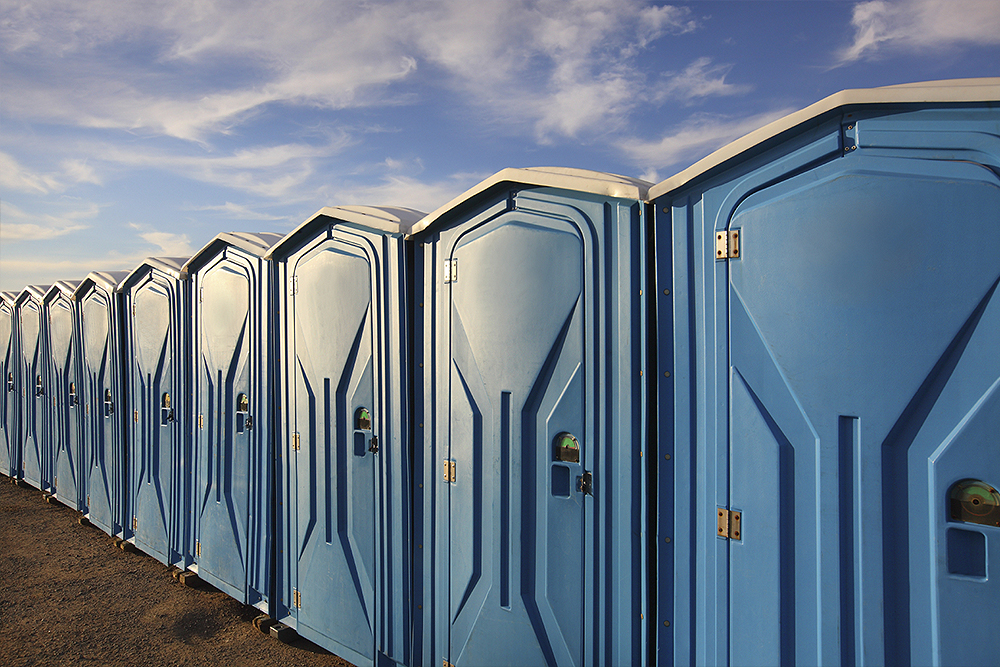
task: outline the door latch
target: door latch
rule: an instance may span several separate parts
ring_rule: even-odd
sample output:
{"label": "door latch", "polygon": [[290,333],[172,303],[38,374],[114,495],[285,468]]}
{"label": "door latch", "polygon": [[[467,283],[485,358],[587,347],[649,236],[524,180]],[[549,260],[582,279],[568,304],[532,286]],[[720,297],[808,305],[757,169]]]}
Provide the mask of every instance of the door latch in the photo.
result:
{"label": "door latch", "polygon": [[372,436],[368,449],[369,452],[376,454],[379,452],[379,445],[377,436]]}
{"label": "door latch", "polygon": [[589,471],[585,471],[578,479],[578,491],[588,496],[593,496],[593,486],[592,473]]}

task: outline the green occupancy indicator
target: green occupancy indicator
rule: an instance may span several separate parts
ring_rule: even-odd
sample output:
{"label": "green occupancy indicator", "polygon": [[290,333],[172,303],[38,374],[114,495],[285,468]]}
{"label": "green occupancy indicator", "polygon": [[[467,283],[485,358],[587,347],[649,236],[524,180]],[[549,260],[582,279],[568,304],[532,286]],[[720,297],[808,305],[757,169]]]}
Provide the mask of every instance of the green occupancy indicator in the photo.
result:
{"label": "green occupancy indicator", "polygon": [[952,520],[991,526],[1000,526],[1000,494],[995,487],[981,480],[967,479],[958,482],[953,485],[950,492],[950,510]]}

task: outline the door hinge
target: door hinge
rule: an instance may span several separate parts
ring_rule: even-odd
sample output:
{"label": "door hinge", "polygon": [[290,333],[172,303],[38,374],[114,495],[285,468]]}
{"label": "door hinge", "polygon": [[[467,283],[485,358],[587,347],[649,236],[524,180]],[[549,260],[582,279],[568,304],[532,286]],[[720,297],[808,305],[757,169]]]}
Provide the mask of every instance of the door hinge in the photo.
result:
{"label": "door hinge", "polygon": [[456,482],[456,462],[453,460],[444,460],[443,465],[443,478],[445,482],[454,483]]}
{"label": "door hinge", "polygon": [[134,422],[137,423],[138,423],[139,419],[139,415],[138,410],[135,410],[134,413]]}
{"label": "door hinge", "polygon": [[733,230],[717,232],[716,239],[716,260],[722,260],[736,258],[740,258],[740,230]]}
{"label": "door hinge", "polygon": [[133,302],[131,305],[131,311],[133,316],[137,315],[136,314],[136,304]]}
{"label": "door hinge", "polygon": [[289,281],[289,294],[294,296],[298,291],[298,276],[293,276]]}
{"label": "door hinge", "polygon": [[293,607],[301,609],[302,606],[301,594],[298,590],[293,588]]}
{"label": "door hinge", "polygon": [[197,557],[201,557],[202,551],[200,541],[196,541],[196,546],[195,553]]}
{"label": "door hinge", "polygon": [[132,523],[132,528],[135,532],[138,528],[138,521],[137,517],[133,516]]}
{"label": "door hinge", "polygon": [[199,414],[198,419],[198,423],[199,429],[203,429],[204,427],[204,416],[203,414]]}
{"label": "door hinge", "polygon": [[89,509],[90,503],[91,505],[90,495],[88,494],[86,498],[86,502]]}
{"label": "door hinge", "polygon": [[299,451],[300,447],[300,434],[296,432],[292,434],[292,447],[293,451]]}
{"label": "door hinge", "polygon": [[458,278],[458,258],[453,259],[448,259],[444,260],[444,282],[445,284],[457,282]]}
{"label": "door hinge", "polygon": [[717,535],[725,539],[741,541],[741,512],[720,507],[717,512],[718,522]]}
{"label": "door hinge", "polygon": [[204,300],[204,287],[200,287],[199,290],[199,302],[203,302]]}

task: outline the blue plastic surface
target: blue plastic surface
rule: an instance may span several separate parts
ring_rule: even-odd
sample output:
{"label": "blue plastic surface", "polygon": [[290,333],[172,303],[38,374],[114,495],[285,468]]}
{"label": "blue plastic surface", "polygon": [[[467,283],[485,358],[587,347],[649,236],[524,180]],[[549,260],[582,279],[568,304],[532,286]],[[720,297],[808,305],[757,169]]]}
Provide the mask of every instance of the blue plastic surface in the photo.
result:
{"label": "blue plastic surface", "polygon": [[267,249],[282,237],[276,234],[226,234],[220,234],[185,265],[192,298],[193,420],[192,458],[193,482],[191,517],[193,522],[194,564],[200,577],[240,601],[270,613],[273,492],[272,487],[273,438],[271,409],[274,396],[272,354],[274,324],[272,312],[273,280],[271,263],[262,258]]}
{"label": "blue plastic surface", "polygon": [[424,214],[406,209],[326,209],[309,219],[270,252],[279,272],[281,386],[278,475],[276,617],[305,637],[357,665],[412,664],[410,573],[410,460],[407,389],[409,369],[405,320],[406,287],[403,230]]}
{"label": "blue plastic surface", "polygon": [[[995,635],[1000,597],[1000,551],[1000,527],[955,521],[949,511],[949,489],[961,479],[1000,484],[1000,457],[995,437],[1000,425],[1000,299],[996,295],[1000,269],[1000,113],[994,104],[862,105],[830,112],[741,153],[656,200],[658,482],[656,664],[775,665],[807,664],[996,665],[1000,655]],[[731,540],[717,535],[718,510],[741,512],[741,535]],[[739,257],[716,261],[716,236],[739,232]]]}
{"label": "blue plastic surface", "polygon": [[[646,660],[646,602],[645,425],[646,301],[642,294],[645,284],[646,209],[641,201],[506,181],[499,176],[442,214],[415,236],[415,435],[421,485],[414,490],[416,555],[414,564],[415,598],[423,606],[422,626],[414,629],[422,644],[414,664],[499,665],[640,664]],[[566,433],[578,441],[577,461],[555,446]],[[592,497],[583,487],[592,478]]]}
{"label": "blue plastic surface", "polygon": [[80,282],[59,281],[48,290],[43,301],[43,329],[48,357],[46,361],[48,396],[42,403],[47,414],[47,433],[53,494],[61,503],[78,510],[85,504],[81,494],[80,439],[82,423],[81,413],[86,407],[81,402],[81,384],[79,374],[78,310],[71,296]]}
{"label": "blue plastic surface", "polygon": [[180,278],[180,270],[185,260],[172,258],[149,258],[132,271],[116,290],[122,295],[125,343],[124,350],[126,396],[132,413],[126,437],[125,455],[129,470],[126,500],[126,535],[139,549],[166,564],[185,568],[192,563],[192,522],[189,518],[192,472],[189,453],[192,422],[190,395],[190,309],[188,284]]}
{"label": "blue plastic surface", "polygon": [[47,393],[47,355],[43,327],[43,299],[50,286],[28,286],[17,297],[17,318],[19,322],[19,346],[20,358],[15,378],[21,393],[22,407],[20,428],[21,434],[22,480],[42,491],[50,490],[51,475],[50,468],[49,439],[46,434],[47,424],[47,413],[42,402],[49,400]]}
{"label": "blue plastic surface", "polygon": [[127,420],[130,415],[123,382],[125,360],[122,355],[123,335],[121,296],[115,291],[120,282],[127,276],[127,272],[91,272],[72,295],[80,314],[80,383],[83,424],[81,432],[82,510],[91,522],[112,536],[124,537],[126,488],[128,477],[127,460],[124,449]]}
{"label": "blue plastic surface", "polygon": [[18,334],[16,302],[16,294],[4,292],[0,294],[0,473],[17,480],[21,474],[21,436],[19,432],[19,422],[22,402],[18,381],[18,368],[20,361],[20,354],[18,346]]}

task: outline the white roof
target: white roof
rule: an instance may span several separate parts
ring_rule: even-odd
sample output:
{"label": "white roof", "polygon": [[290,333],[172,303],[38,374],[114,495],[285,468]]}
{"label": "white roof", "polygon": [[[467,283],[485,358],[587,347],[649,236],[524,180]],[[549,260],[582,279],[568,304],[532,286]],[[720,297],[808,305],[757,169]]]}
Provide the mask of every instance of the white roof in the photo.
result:
{"label": "white roof", "polygon": [[427,214],[420,211],[404,207],[384,206],[337,206],[324,207],[271,247],[265,258],[270,259],[287,254],[299,246],[304,239],[311,238],[319,227],[324,228],[331,224],[342,222],[394,234],[406,234],[414,224]]}
{"label": "white roof", "polygon": [[889,104],[965,103],[1000,101],[1000,78],[979,78],[975,79],[960,79],[914,83],[866,89],[849,89],[834,94],[812,105],[769,124],[719,149],[690,167],[650,188],[648,194],[651,200],[677,189],[709,171],[762,143],[811,120],[844,107]]}
{"label": "white roof", "polygon": [[129,275],[129,271],[91,271],[79,285],[72,296],[76,299],[82,298],[91,284],[100,286],[112,293]]}
{"label": "white roof", "polygon": [[125,290],[130,283],[134,282],[148,268],[152,268],[157,269],[178,279],[183,279],[183,267],[189,258],[175,257],[149,257],[144,260],[135,268],[127,274],[126,278],[120,282],[115,291],[121,292]]}
{"label": "white roof", "polygon": [[581,169],[556,167],[536,167],[532,168],[506,168],[491,176],[422,219],[410,231],[411,236],[425,230],[450,211],[502,183],[506,183],[536,187],[548,187],[617,198],[641,200],[645,200],[650,183],[642,180],[618,175]]}
{"label": "white roof", "polygon": [[205,259],[215,254],[218,247],[224,245],[238,248],[259,257],[264,257],[270,248],[282,239],[282,234],[270,232],[225,232],[217,235],[187,261],[182,270],[183,277],[185,277]]}
{"label": "white roof", "polygon": [[64,294],[67,298],[71,298],[76,289],[77,289],[83,281],[56,281],[45,294],[45,300],[47,301],[53,298],[60,293]]}

